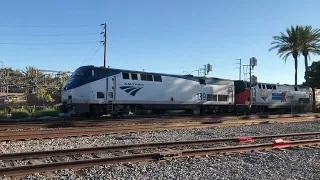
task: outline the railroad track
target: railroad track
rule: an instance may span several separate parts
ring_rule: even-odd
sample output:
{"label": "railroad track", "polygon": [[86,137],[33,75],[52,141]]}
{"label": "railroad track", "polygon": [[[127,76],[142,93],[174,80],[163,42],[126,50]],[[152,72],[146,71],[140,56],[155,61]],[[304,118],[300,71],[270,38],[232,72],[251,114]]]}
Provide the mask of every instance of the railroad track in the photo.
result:
{"label": "railroad track", "polygon": [[145,124],[168,123],[173,123],[196,122],[203,122],[211,120],[221,121],[234,120],[243,120],[268,119],[285,118],[283,119],[292,118],[318,118],[319,114],[302,114],[298,115],[285,114],[281,115],[265,115],[235,116],[188,116],[184,115],[162,116],[154,117],[156,116],[146,116],[148,117],[138,116],[126,117],[121,119],[112,117],[87,120],[83,119],[71,119],[67,120],[63,119],[45,120],[46,119],[40,120],[16,120],[0,121],[0,130],[25,129],[55,128],[78,127],[87,127],[108,126],[130,124]]}
{"label": "railroad track", "polygon": [[[204,155],[210,155],[220,153],[227,153],[242,152],[254,150],[268,150],[278,148],[289,148],[293,146],[318,145],[320,144],[320,132],[312,132],[308,133],[285,134],[264,136],[248,137],[241,137],[217,139],[193,141],[167,142],[144,144],[123,145],[119,146],[98,147],[75,149],[55,150],[51,151],[31,152],[4,154],[0,154],[0,159],[4,167],[0,168],[0,176],[20,176],[28,174],[32,174],[38,172],[50,172],[63,169],[80,169],[95,165],[130,162],[163,160],[172,158],[185,157]],[[279,141],[279,138],[293,139],[295,141]],[[112,152],[112,158],[108,153],[109,158],[104,155],[108,152]],[[252,144],[240,145],[243,143],[250,143]],[[272,139],[277,141],[272,143]],[[24,164],[22,166],[18,164]]]}
{"label": "railroad track", "polygon": [[110,126],[118,126],[122,125],[139,124],[146,124],[169,123],[174,123],[197,122],[202,122],[215,120],[218,121],[223,121],[217,118],[207,117],[189,118],[191,117],[182,117],[170,119],[165,119],[161,117],[159,118],[144,118],[140,119],[114,120],[110,121],[102,120],[96,120],[74,121],[59,121],[37,122],[32,122],[12,123],[14,122],[6,123],[0,123],[0,130],[24,129],[29,129],[52,128],[60,128],[83,127],[89,127]]}
{"label": "railroad track", "polygon": [[173,130],[191,128],[205,128],[209,127],[230,126],[236,126],[249,125],[271,123],[278,123],[301,122],[318,121],[318,119],[305,119],[290,118],[282,119],[258,120],[246,120],[238,121],[208,122],[194,122],[182,123],[160,124],[138,125],[115,126],[109,127],[90,127],[76,128],[54,129],[34,130],[12,131],[0,131],[0,141],[26,140],[37,139],[43,139],[63,137],[89,136],[95,135],[112,134],[126,133],[130,133],[150,131]]}

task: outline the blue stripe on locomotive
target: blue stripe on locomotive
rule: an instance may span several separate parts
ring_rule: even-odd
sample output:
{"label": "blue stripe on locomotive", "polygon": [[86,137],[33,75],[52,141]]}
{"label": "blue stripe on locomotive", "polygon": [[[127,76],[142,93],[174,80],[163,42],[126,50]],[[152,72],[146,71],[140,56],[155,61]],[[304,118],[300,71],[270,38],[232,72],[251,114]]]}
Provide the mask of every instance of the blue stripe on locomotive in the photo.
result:
{"label": "blue stripe on locomotive", "polygon": [[283,93],[272,93],[272,100],[283,100]]}

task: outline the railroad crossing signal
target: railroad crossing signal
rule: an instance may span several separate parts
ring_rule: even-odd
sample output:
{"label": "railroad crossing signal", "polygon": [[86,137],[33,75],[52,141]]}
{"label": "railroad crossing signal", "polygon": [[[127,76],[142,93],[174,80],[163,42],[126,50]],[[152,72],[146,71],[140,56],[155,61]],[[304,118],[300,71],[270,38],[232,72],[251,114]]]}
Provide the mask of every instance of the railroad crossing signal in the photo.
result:
{"label": "railroad crossing signal", "polygon": [[207,64],[206,66],[205,64],[206,74],[207,74],[212,71],[212,65],[211,64]]}
{"label": "railroad crossing signal", "polygon": [[250,58],[250,65],[252,68],[253,70],[255,65],[256,67],[257,65],[257,59],[255,57],[251,57],[253,58]]}
{"label": "railroad crossing signal", "polygon": [[209,72],[212,71],[212,65],[211,64],[208,64],[204,65],[204,68],[200,68],[196,71],[198,71],[198,75],[200,78],[201,74],[204,78],[207,74],[208,75]]}
{"label": "railroad crossing signal", "polygon": [[251,77],[251,82],[252,84],[256,84],[257,82],[257,77],[253,75]]}

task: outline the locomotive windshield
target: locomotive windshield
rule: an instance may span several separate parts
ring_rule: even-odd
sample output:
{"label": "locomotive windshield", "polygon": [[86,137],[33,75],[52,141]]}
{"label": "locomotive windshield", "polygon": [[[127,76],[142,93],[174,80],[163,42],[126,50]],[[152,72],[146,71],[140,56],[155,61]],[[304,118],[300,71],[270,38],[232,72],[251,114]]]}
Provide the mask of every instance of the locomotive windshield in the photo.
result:
{"label": "locomotive windshield", "polygon": [[67,90],[75,88],[85,84],[87,80],[91,77],[91,72],[89,67],[80,67],[73,73],[66,83],[62,89],[65,90]]}

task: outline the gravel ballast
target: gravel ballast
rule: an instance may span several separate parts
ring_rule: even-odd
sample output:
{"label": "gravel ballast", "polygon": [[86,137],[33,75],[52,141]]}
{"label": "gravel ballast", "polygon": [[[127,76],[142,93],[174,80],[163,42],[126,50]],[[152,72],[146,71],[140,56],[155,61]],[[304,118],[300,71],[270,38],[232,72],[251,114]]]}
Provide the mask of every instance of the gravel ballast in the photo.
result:
{"label": "gravel ballast", "polygon": [[297,123],[262,124],[258,125],[245,126],[223,127],[215,127],[195,129],[187,129],[163,131],[157,131],[121,134],[104,135],[85,137],[81,137],[61,138],[49,139],[9,142],[0,142],[0,149],[1,153],[23,152],[30,151],[37,151],[59,149],[79,148],[99,146],[107,146],[127,144],[146,143],[158,142],[175,141],[195,140],[204,139],[222,138],[229,137],[266,135],[290,133],[309,132],[317,132],[320,128],[320,122],[299,122]]}
{"label": "gravel ballast", "polygon": [[[190,179],[247,179],[251,180],[262,179],[270,179],[274,180],[281,179],[310,179],[308,180],[320,179],[320,153],[319,149],[309,149],[295,148],[292,150],[275,150],[264,152],[250,152],[242,154],[235,154],[229,155],[211,156],[204,158],[180,158],[176,159],[150,163],[138,163],[118,164],[99,166],[84,169],[77,173],[70,171],[59,171],[56,175],[65,179],[113,179],[125,180],[138,179],[179,179],[183,180]],[[44,179],[46,175],[38,175],[28,175],[24,179]]]}

